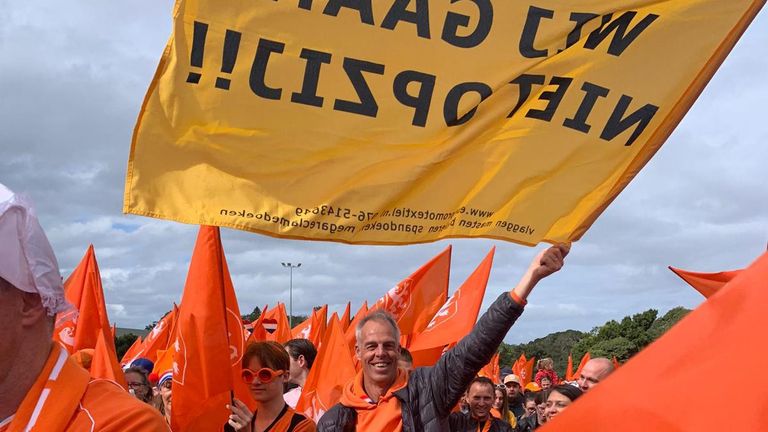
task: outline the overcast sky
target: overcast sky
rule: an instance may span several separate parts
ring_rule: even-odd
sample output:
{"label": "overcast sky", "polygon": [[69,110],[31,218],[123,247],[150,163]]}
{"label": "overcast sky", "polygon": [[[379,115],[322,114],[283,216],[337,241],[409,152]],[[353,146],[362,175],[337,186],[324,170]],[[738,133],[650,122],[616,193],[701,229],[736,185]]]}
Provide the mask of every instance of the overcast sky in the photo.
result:
{"label": "overcast sky", "polygon": [[[143,328],[180,299],[197,227],[121,214],[124,179],[132,130],[144,95],[171,29],[171,0],[111,2],[88,0],[73,2],[0,0],[0,182],[32,198],[66,276],[79,261],[90,243],[95,245],[111,320],[123,327]],[[768,55],[768,16],[761,12],[666,144],[574,247],[563,271],[542,283],[529,300],[527,311],[506,337],[507,342],[525,342],[555,331],[570,329],[586,330],[610,320],[655,307],[662,313],[676,306],[695,307],[704,299],[667,270],[668,265],[699,271],[718,271],[744,267],[765,250],[768,233],[768,107]],[[454,245],[450,292],[457,288],[494,244],[498,249],[483,309],[500,293],[511,288],[539,249],[484,239],[444,241],[417,246],[352,246],[329,243],[282,240],[224,229],[223,240],[242,311],[288,299],[288,274],[280,262],[303,263],[294,274],[294,313],[306,314],[313,305],[328,303],[331,309],[341,311],[349,299],[355,309],[365,300],[372,301],[448,245]]]}

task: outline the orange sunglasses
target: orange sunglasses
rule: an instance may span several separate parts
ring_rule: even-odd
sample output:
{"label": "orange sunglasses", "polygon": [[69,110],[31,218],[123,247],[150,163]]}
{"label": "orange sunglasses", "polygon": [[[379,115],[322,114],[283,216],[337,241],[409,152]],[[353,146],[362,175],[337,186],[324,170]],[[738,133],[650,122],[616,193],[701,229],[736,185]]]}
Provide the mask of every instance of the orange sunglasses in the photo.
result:
{"label": "orange sunglasses", "polygon": [[257,371],[252,370],[248,368],[243,368],[242,373],[242,378],[245,383],[250,384],[254,382],[257,377],[260,382],[266,384],[270,383],[277,377],[283,375],[286,371],[275,371],[269,368],[262,368]]}

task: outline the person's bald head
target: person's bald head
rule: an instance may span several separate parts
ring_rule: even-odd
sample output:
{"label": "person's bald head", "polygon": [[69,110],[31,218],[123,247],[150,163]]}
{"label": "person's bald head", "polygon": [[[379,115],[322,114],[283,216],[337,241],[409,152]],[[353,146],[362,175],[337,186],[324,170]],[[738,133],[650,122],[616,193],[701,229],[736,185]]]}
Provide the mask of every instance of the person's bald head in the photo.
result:
{"label": "person's bald head", "polygon": [[578,384],[582,391],[586,392],[606,378],[609,374],[613,372],[614,368],[613,364],[610,359],[600,357],[591,359],[587,362],[581,371],[581,375],[578,379]]}

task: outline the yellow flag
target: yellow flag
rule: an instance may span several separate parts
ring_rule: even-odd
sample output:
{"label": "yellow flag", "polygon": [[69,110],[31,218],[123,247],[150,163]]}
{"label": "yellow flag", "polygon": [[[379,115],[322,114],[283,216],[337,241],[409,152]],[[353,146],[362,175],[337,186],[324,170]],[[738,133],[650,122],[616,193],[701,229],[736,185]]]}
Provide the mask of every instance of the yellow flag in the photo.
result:
{"label": "yellow flag", "polygon": [[662,145],[763,4],[764,0],[629,2],[625,0],[532,2],[476,0],[432,2],[425,0],[254,0],[248,1],[178,0],[174,14],[174,30],[142,106],[132,142],[123,211],[195,224],[224,226],[282,237],[370,244],[421,243],[449,237],[488,237],[528,244],[577,240]]}

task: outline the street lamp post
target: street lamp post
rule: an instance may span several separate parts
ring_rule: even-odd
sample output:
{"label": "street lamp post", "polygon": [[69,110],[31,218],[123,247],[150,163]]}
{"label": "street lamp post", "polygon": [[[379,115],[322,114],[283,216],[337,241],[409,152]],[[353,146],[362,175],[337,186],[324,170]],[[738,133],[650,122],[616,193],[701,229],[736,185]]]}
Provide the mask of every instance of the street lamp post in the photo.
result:
{"label": "street lamp post", "polygon": [[292,310],[292,275],[293,269],[301,266],[301,263],[293,264],[289,262],[282,262],[282,266],[289,269],[289,275],[290,273],[289,280],[289,326],[293,329],[292,320],[293,315]]}

